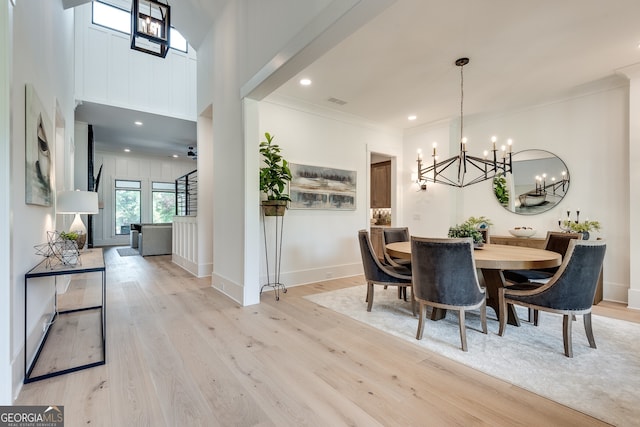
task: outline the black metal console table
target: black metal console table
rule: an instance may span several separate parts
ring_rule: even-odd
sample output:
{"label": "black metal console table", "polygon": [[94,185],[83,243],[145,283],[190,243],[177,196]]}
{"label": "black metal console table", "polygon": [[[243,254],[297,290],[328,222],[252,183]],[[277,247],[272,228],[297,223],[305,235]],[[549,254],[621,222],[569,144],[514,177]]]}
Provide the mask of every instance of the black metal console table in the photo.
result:
{"label": "black metal console table", "polygon": [[[80,264],[74,265],[59,265],[52,268],[47,266],[46,259],[25,274],[25,347],[24,351],[25,367],[25,373],[24,384],[101,365],[106,364],[106,344],[105,340],[106,314],[106,272],[102,248],[95,248],[81,252]],[[33,278],[78,274],[100,272],[102,277],[101,288],[101,298],[100,305],[58,311],[57,291],[55,292],[54,305],[55,313],[52,320],[48,323],[31,364],[28,363],[28,325],[27,300],[29,292],[28,281]],[[32,377],[32,373],[48,338],[51,326],[58,317],[66,314],[79,312],[88,310],[99,310],[102,348],[102,360],[46,373]]]}

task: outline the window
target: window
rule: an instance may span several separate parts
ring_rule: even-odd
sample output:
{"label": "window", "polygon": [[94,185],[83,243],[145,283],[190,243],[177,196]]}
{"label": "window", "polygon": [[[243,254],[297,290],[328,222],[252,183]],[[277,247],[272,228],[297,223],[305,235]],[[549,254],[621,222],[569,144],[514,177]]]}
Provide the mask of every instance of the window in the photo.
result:
{"label": "window", "polygon": [[172,222],[175,211],[175,183],[156,182],[152,182],[152,223],[168,223]]}
{"label": "window", "polygon": [[[97,1],[93,1],[92,18],[92,22],[97,25],[112,29],[127,34],[131,34],[131,12],[108,4]],[[188,45],[186,40],[179,31],[172,27],[170,28],[170,47],[186,53],[188,48]]]}
{"label": "window", "polygon": [[137,223],[141,222],[141,181],[115,180],[115,234],[119,235],[130,234],[130,223]]}

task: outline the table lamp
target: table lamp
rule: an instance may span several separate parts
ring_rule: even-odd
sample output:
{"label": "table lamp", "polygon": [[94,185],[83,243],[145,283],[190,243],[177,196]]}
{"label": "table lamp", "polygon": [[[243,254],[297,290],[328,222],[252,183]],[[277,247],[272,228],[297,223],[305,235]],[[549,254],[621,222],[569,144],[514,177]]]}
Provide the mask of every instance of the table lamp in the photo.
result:
{"label": "table lamp", "polygon": [[[87,231],[86,227],[79,214],[95,214],[99,213],[98,202],[98,196],[97,192],[83,191],[78,190],[74,191],[64,191],[57,193],[56,204],[56,214],[75,214],[75,217],[69,229],[69,232],[75,232],[86,237]],[[78,241],[78,246],[80,250],[84,245],[84,239],[82,242]]]}

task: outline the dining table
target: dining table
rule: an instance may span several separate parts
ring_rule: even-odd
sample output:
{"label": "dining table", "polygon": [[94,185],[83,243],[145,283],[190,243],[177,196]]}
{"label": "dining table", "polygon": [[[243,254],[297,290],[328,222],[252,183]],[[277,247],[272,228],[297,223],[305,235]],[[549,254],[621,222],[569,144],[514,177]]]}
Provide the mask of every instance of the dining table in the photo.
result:
{"label": "dining table", "polygon": [[[508,285],[503,274],[503,270],[518,270],[552,268],[561,265],[562,261],[561,254],[548,250],[518,246],[491,244],[485,244],[474,249],[474,260],[476,268],[481,272],[478,276],[481,285],[484,284],[487,296],[487,306],[492,307],[498,319],[500,315],[498,296],[499,289]],[[390,256],[398,258],[411,259],[411,245],[409,241],[386,244],[385,249]],[[508,323],[516,326],[520,325],[518,317],[514,306],[510,304],[507,309]],[[432,311],[431,320],[438,320],[446,316],[446,310],[441,310]]]}

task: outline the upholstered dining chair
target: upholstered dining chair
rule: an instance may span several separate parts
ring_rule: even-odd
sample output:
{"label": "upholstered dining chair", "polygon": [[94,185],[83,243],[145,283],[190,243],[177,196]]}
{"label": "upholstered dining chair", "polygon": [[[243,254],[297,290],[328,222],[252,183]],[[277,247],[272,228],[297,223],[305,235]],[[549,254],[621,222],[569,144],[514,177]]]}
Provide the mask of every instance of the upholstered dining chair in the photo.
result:
{"label": "upholstered dining chair", "polygon": [[507,304],[515,304],[535,309],[563,315],[563,329],[564,351],[567,357],[573,357],[571,332],[572,328],[572,318],[576,315],[583,315],[584,327],[591,348],[596,348],[591,323],[591,312],[594,296],[606,249],[606,245],[603,240],[591,241],[571,240],[565,257],[558,270],[546,284],[530,289],[519,289],[508,287],[499,289],[500,326],[499,331],[500,337],[505,333]]}
{"label": "upholstered dining chair", "polygon": [[416,339],[422,339],[426,314],[426,306],[441,309],[458,310],[460,337],[463,351],[467,351],[467,346],[465,320],[465,311],[480,308],[482,332],[487,334],[485,290],[479,284],[473,254],[473,240],[469,238],[424,238],[412,236],[411,242],[413,289],[414,296],[419,306],[418,310],[419,320]]}
{"label": "upholstered dining chair", "polygon": [[[533,270],[506,270],[502,272],[506,280],[512,283],[526,283],[533,280],[542,280],[551,278],[560,267],[552,267],[552,268]],[[558,253],[564,257],[568,248],[570,240],[582,239],[582,233],[571,233],[548,231],[546,237],[544,249]]]}
{"label": "upholstered dining chair", "polygon": [[[364,230],[359,230],[358,235],[365,277],[367,284],[367,294],[366,298],[367,304],[367,311],[371,311],[374,297],[374,285],[395,286],[407,288],[412,288],[412,276],[404,274],[407,270],[402,267],[396,267],[389,265],[383,265],[375,254],[371,242],[368,231]],[[413,292],[411,290],[411,298],[412,312],[415,317],[415,302]]]}
{"label": "upholstered dining chair", "polygon": [[[410,236],[408,227],[389,227],[383,229],[382,237],[383,239],[383,248],[386,249],[386,245],[391,243],[402,242],[410,242]],[[398,265],[406,267],[410,269],[411,265],[411,260],[407,259],[403,259],[391,257],[385,250],[384,253],[384,257],[388,264],[397,266]]]}
{"label": "upholstered dining chair", "polygon": [[[410,242],[410,236],[408,227],[387,227],[383,229],[382,238],[384,257],[386,263],[395,267],[403,267],[407,270],[401,274],[411,275],[411,260],[392,257],[386,252],[386,245],[391,243],[402,242]],[[398,297],[407,300],[406,287],[398,287]]]}
{"label": "upholstered dining chair", "polygon": [[[541,282],[548,281],[560,267],[552,267],[550,268],[535,270],[504,270],[503,274],[508,286],[510,284],[518,284],[515,289],[531,289],[529,288],[540,286]],[[564,258],[571,240],[581,240],[583,235],[580,233],[568,233],[564,232],[548,231],[546,237],[544,249],[558,253]],[[528,314],[530,323],[533,319],[534,325],[538,325],[539,318],[537,310],[530,309]],[[522,284],[528,284],[523,287]]]}

